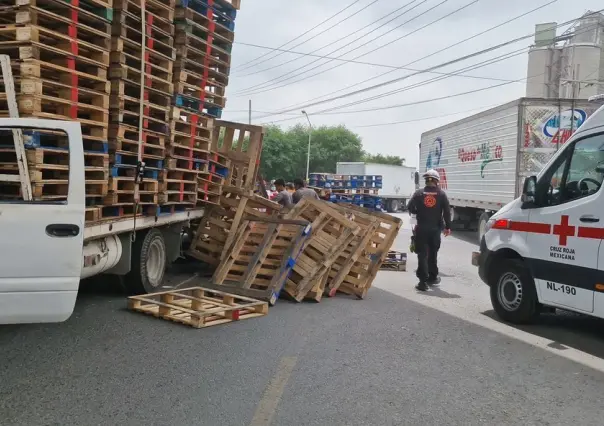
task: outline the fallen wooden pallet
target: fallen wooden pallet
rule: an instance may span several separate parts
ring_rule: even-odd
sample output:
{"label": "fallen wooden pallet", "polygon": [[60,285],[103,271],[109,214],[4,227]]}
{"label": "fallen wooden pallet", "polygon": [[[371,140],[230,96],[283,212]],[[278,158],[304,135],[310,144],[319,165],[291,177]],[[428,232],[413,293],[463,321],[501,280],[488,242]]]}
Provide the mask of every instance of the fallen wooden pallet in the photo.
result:
{"label": "fallen wooden pallet", "polygon": [[369,256],[366,249],[370,243],[380,225],[379,219],[371,215],[358,212],[354,213],[338,204],[331,205],[338,210],[350,220],[360,226],[361,230],[344,250],[340,254],[336,261],[333,264],[326,278],[326,293],[331,297],[335,296],[341,285],[353,282],[361,275],[368,272],[370,263]]}
{"label": "fallen wooden pallet", "polygon": [[177,322],[197,328],[202,328],[266,315],[268,311],[268,303],[250,298],[202,287],[193,287],[185,289],[154,293],[142,296],[132,296],[128,298],[128,307],[132,310],[152,315],[160,318]]}
{"label": "fallen wooden pallet", "polygon": [[273,218],[254,218],[246,221],[238,231],[231,249],[228,255],[221,263],[213,275],[212,282],[226,291],[267,301],[273,306],[276,302],[288,276],[295,264],[297,259],[310,236],[310,224],[306,221],[302,221]]}
{"label": "fallen wooden pallet", "polygon": [[344,293],[356,296],[361,299],[365,297],[375,278],[382,264],[386,258],[402,225],[402,220],[386,213],[379,212],[350,204],[346,204],[342,203],[337,206],[358,217],[367,216],[375,217],[379,222],[379,226],[375,229],[364,250],[365,254],[359,257],[344,280],[340,285],[337,290]]}
{"label": "fallen wooden pallet", "polygon": [[215,267],[219,265],[220,261],[226,257],[245,215],[253,217],[269,217],[277,213],[281,209],[280,205],[243,189],[224,185],[222,195],[220,199],[220,205],[209,205],[208,209],[198,226],[188,254],[193,257]]}
{"label": "fallen wooden pallet", "polygon": [[[351,243],[362,229],[326,202],[312,199],[303,199],[297,204],[285,215],[285,219],[306,220],[311,223],[311,236],[303,248],[301,253],[286,280],[284,291],[295,300],[299,302],[305,298],[309,298],[316,301],[320,301],[327,281],[326,275],[343,250]],[[274,276],[274,281],[280,278]]]}

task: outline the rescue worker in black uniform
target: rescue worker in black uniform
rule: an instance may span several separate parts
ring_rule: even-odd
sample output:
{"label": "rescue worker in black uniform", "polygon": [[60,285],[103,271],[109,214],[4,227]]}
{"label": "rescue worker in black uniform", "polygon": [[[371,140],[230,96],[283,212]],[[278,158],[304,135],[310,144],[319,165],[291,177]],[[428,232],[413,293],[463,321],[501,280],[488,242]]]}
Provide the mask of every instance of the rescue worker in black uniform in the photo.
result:
{"label": "rescue worker in black uniform", "polygon": [[440,179],[438,172],[432,169],[426,172],[423,176],[425,180],[425,187],[415,192],[410,201],[408,207],[409,212],[416,215],[417,225],[415,229],[415,251],[418,257],[418,264],[417,275],[419,282],[415,289],[422,291],[427,291],[429,286],[440,284],[440,279],[438,275],[437,256],[441,241],[440,235],[444,228],[445,237],[450,235],[451,222],[450,205],[446,194],[438,186]]}

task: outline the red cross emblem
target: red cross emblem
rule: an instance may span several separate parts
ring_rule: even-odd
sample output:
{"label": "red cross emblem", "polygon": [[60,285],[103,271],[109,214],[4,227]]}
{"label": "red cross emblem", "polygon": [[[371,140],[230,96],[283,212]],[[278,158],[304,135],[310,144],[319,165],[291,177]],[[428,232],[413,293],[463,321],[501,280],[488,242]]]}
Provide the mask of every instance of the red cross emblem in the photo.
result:
{"label": "red cross emblem", "polygon": [[559,244],[562,246],[566,246],[568,237],[575,237],[575,232],[576,226],[569,226],[569,217],[570,216],[566,215],[561,216],[561,221],[559,225],[553,225],[553,234],[559,236]]}

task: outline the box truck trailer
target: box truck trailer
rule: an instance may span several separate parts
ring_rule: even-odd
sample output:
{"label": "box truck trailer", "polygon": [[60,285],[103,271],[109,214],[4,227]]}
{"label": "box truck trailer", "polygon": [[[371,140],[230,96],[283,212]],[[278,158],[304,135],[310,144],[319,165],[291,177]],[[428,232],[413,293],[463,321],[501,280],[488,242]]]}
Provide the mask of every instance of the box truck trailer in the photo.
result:
{"label": "box truck trailer", "polygon": [[415,167],[361,162],[338,162],[336,166],[336,175],[371,175],[382,176],[382,187],[378,190],[378,195],[382,200],[383,207],[389,212],[396,212],[405,209],[408,201],[411,197],[416,189],[416,178],[417,171]]}
{"label": "box truck trailer", "polygon": [[436,169],[441,174],[441,187],[448,195],[452,209],[452,216],[456,229],[478,230],[479,239],[483,235],[489,218],[501,208],[521,195],[524,178],[536,175],[549,160],[596,109],[597,105],[586,100],[522,98],[519,99],[423,133],[420,144],[420,174],[429,169]]}

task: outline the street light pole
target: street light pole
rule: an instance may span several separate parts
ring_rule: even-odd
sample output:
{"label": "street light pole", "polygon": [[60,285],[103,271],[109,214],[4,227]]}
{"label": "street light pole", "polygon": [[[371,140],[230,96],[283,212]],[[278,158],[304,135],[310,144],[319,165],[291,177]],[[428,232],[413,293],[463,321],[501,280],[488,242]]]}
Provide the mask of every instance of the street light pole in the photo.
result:
{"label": "street light pole", "polygon": [[308,184],[309,180],[309,171],[310,157],[311,139],[313,128],[312,124],[306,111],[304,110],[303,109],[302,113],[306,118],[308,122],[309,126],[308,144],[307,153],[307,158],[306,177],[306,181]]}

